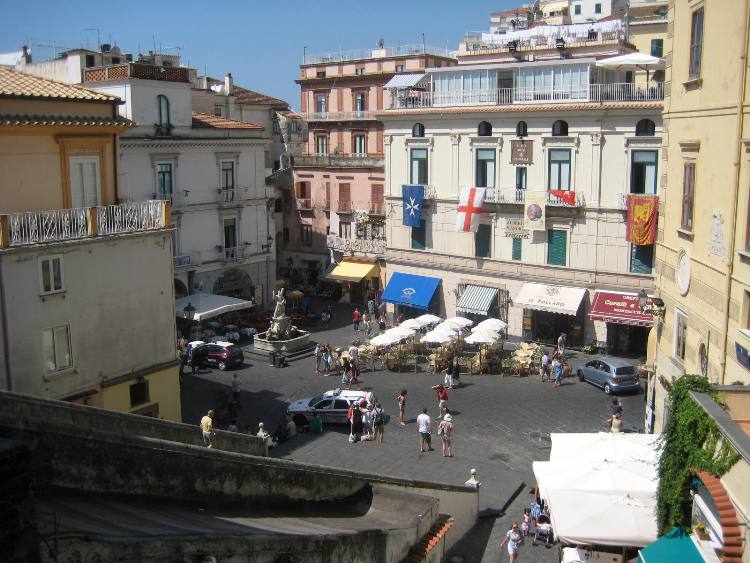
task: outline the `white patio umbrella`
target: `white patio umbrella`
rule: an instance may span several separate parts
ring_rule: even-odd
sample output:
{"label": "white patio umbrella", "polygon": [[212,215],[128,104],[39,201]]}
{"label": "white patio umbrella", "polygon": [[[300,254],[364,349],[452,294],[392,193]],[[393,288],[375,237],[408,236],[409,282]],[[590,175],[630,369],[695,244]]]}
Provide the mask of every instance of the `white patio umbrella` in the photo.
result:
{"label": "white patio umbrella", "polygon": [[495,332],[499,332],[507,328],[507,323],[499,319],[493,318],[489,318],[477,324],[477,326],[472,329],[472,333],[482,329],[488,329]]}
{"label": "white patio umbrella", "polygon": [[456,317],[447,318],[445,322],[458,325],[460,328],[471,327],[474,323],[473,321],[464,317]]}
{"label": "white patio umbrella", "polygon": [[399,327],[394,327],[385,331],[384,335],[391,335],[399,337],[401,339],[407,338],[413,336],[415,332],[414,329],[398,326]]}
{"label": "white patio umbrella", "polygon": [[431,314],[425,314],[420,316],[415,319],[421,321],[427,324],[433,324],[441,322],[443,320],[439,317]]}
{"label": "white patio umbrella", "polygon": [[375,337],[370,340],[370,345],[378,347],[394,345],[400,342],[401,338],[394,335],[381,334]]}
{"label": "white patio umbrella", "polygon": [[417,319],[409,319],[402,322],[399,326],[399,328],[402,328],[418,330],[420,329],[428,323],[421,321]]}
{"label": "white patio umbrella", "polygon": [[491,344],[496,342],[501,336],[495,332],[488,330],[479,330],[474,332],[465,339],[466,344]]}
{"label": "white patio umbrella", "polygon": [[455,334],[448,333],[443,331],[430,331],[421,338],[419,342],[427,343],[440,344],[444,344],[450,342],[455,338]]}
{"label": "white patio umbrella", "polygon": [[451,321],[445,320],[447,321],[443,321],[434,327],[434,330],[447,330],[455,332],[460,331],[463,327],[459,324]]}
{"label": "white patio umbrella", "polygon": [[590,462],[582,464],[575,459],[570,459],[563,462],[533,462],[532,467],[538,484],[541,497],[546,499],[549,490],[592,491],[613,492],[617,491],[655,493],[658,485],[657,465],[633,460],[602,461],[595,463]]}
{"label": "white patio umbrella", "polygon": [[665,63],[664,59],[638,52],[633,52],[617,56],[611,57],[597,61],[595,66],[600,67],[614,69],[633,69],[664,68]]}

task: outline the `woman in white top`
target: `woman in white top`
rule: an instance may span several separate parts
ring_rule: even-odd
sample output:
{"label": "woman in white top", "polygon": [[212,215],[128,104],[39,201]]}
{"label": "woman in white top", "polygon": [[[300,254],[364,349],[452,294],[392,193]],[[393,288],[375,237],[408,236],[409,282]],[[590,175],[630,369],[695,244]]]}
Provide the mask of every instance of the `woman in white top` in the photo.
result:
{"label": "woman in white top", "polygon": [[516,563],[518,556],[519,546],[523,544],[523,536],[519,530],[519,526],[517,522],[513,522],[512,529],[508,531],[500,546],[502,548],[507,542],[510,563]]}

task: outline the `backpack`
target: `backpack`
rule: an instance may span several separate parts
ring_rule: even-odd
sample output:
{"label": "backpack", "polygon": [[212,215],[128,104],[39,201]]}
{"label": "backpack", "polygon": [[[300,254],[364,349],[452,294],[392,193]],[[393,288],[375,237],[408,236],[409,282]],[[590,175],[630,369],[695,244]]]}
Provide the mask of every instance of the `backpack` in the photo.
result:
{"label": "backpack", "polygon": [[375,414],[373,421],[373,425],[376,426],[381,426],[385,424],[385,417],[382,408],[378,408],[380,409],[376,409]]}

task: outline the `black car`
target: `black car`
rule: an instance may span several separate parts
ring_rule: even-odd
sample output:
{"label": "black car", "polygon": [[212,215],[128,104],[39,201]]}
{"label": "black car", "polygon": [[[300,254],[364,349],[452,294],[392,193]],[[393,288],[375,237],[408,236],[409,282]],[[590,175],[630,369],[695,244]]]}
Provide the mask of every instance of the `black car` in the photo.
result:
{"label": "black car", "polygon": [[229,342],[216,342],[199,345],[192,353],[192,360],[194,365],[199,366],[207,365],[217,367],[222,371],[228,368],[242,366],[244,359],[244,354],[241,348]]}

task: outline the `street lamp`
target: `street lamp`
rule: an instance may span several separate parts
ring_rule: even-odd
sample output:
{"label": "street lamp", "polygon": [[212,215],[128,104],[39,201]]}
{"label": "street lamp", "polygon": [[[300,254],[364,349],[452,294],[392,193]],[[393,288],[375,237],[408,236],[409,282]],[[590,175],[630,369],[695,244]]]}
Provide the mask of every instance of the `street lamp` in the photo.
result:
{"label": "street lamp", "polygon": [[[641,289],[638,294],[638,301],[639,307],[642,313],[660,317],[664,317],[665,309],[664,301],[657,297],[650,298],[644,289]],[[649,299],[651,302],[652,306],[649,306]]]}
{"label": "street lamp", "polygon": [[270,234],[267,238],[267,244],[265,244],[261,245],[262,250],[265,251],[269,251],[272,245],[274,239]]}
{"label": "street lamp", "polygon": [[194,316],[196,309],[196,308],[192,306],[191,302],[190,302],[183,308],[183,312],[184,318],[191,321],[194,320]]}

